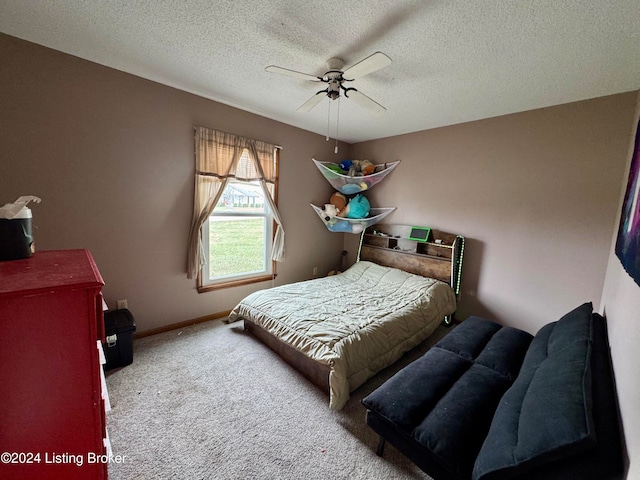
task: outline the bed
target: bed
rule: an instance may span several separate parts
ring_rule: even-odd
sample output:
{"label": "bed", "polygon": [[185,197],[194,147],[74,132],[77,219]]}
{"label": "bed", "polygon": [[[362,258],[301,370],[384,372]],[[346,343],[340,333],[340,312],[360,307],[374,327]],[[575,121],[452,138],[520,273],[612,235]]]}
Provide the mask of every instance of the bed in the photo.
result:
{"label": "bed", "polygon": [[[348,400],[351,392],[380,370],[396,362],[403,354],[427,339],[445,318],[450,318],[456,308],[456,287],[459,283],[462,237],[448,237],[448,255],[435,255],[391,247],[387,243],[382,247],[374,237],[366,241],[367,233],[361,249],[359,261],[341,274],[281,286],[255,292],[243,299],[230,313],[228,322],[243,320],[247,329],[313,382],[329,393],[329,408],[336,410],[341,409]],[[436,278],[419,273],[426,272],[444,272],[442,265],[449,265],[448,273]],[[445,251],[445,244],[441,241],[439,250]],[[406,265],[404,269],[396,268],[398,263]]]}

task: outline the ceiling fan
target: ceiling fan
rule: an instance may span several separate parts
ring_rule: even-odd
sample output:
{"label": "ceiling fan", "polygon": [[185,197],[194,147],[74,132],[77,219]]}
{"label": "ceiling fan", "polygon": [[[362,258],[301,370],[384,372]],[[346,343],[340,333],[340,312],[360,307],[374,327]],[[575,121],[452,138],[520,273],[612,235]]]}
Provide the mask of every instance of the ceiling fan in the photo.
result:
{"label": "ceiling fan", "polygon": [[331,58],[326,63],[328,70],[321,76],[312,75],[276,66],[268,66],[265,70],[269,72],[306,80],[327,83],[327,88],[320,90],[296,110],[300,112],[308,112],[319,103],[325,97],[323,93],[332,100],[339,98],[342,92],[346,98],[350,98],[363,107],[375,113],[380,113],[386,111],[385,107],[370,98],[355,88],[343,85],[346,83],[362,77],[389,65],[392,61],[388,56],[381,52],[376,52],[343,71],[344,61],[339,58]]}

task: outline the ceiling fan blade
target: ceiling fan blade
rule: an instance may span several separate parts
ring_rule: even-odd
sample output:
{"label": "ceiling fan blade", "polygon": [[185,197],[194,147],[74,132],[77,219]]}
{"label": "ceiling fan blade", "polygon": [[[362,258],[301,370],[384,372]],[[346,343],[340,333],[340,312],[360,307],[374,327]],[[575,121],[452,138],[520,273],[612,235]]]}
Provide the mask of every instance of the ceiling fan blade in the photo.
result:
{"label": "ceiling fan blade", "polygon": [[347,98],[352,99],[356,103],[362,107],[374,113],[382,113],[386,111],[386,108],[359,91],[354,89],[349,91]]}
{"label": "ceiling fan blade", "polygon": [[388,56],[381,52],[375,52],[375,53],[355,64],[343,72],[343,77],[346,79],[351,80],[362,77],[366,75],[382,68],[393,62]]}
{"label": "ceiling fan blade", "polygon": [[288,69],[272,65],[265,68],[266,72],[275,73],[287,76],[301,79],[305,80],[316,81],[316,82],[321,81],[321,78],[308,74]]}
{"label": "ceiling fan blade", "polygon": [[297,109],[298,112],[304,113],[309,111],[313,108],[325,98],[326,90],[322,90],[318,92]]}

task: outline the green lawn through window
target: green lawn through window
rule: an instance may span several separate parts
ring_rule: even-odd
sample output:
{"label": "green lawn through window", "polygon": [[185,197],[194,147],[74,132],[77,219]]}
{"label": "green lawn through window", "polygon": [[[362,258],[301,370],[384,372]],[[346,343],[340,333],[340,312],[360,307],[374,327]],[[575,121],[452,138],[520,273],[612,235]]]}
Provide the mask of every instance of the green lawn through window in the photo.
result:
{"label": "green lawn through window", "polygon": [[232,220],[217,220],[213,216],[209,222],[210,230],[210,278],[258,271],[263,271],[265,267],[264,238],[264,218],[243,218]]}

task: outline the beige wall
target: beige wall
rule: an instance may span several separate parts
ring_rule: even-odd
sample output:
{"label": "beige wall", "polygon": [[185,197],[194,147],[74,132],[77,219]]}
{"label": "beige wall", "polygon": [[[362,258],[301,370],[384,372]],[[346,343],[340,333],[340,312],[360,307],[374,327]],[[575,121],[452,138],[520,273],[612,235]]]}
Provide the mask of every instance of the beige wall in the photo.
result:
{"label": "beige wall", "polygon": [[[626,438],[629,467],[627,479],[640,479],[640,397],[640,355],[637,350],[640,343],[640,288],[624,270],[615,253],[615,245],[618,221],[613,235],[602,301],[604,313],[608,319],[609,334],[617,386],[620,409]],[[621,212],[634,145],[635,131],[640,111],[640,95],[638,95],[637,109],[634,121],[629,127],[628,161],[624,181],[621,187],[619,201],[618,220]]]}
{"label": "beige wall", "polygon": [[[399,209],[389,217],[388,223],[423,225],[463,235],[466,240],[461,300],[457,316],[481,315],[533,332],[583,302],[592,301],[599,308],[612,233],[616,219],[620,187],[624,174],[629,132],[635,106],[635,93],[607,97],[351,145],[350,152],[354,158],[367,158],[376,162],[401,160],[400,164],[388,178],[369,192],[372,206],[395,206]],[[347,238],[346,243],[351,247],[354,239]]]}
{"label": "beige wall", "polygon": [[42,203],[32,207],[37,250],[87,248],[92,252],[106,283],[104,294],[112,309],[117,299],[126,299],[136,319],[139,332],[231,309],[248,292],[270,286],[271,282],[198,295],[194,281],[186,279],[186,248],[192,209],[194,165],[193,125],[201,125],[282,145],[279,198],[280,209],[286,233],[286,262],[279,264],[276,285],[310,278],[315,265],[322,274],[334,268],[343,242],[342,235],[329,233],[308,204],[325,202],[332,189],[313,165],[310,158],[333,160],[333,143],[325,141],[324,137],[20,40],[0,34],[0,147],[0,204],[15,200],[19,195],[32,194],[42,197]]}

